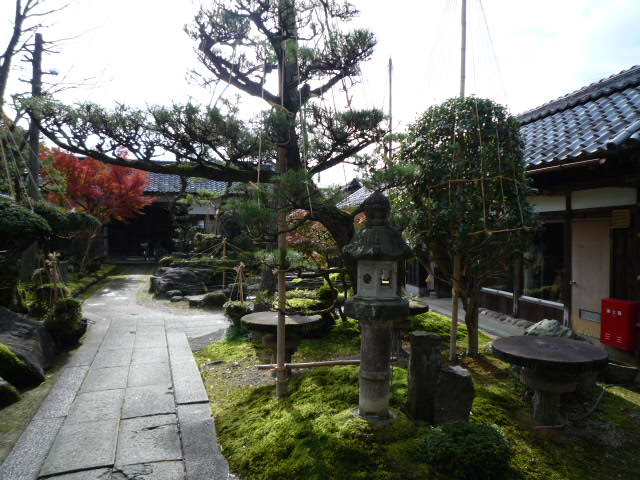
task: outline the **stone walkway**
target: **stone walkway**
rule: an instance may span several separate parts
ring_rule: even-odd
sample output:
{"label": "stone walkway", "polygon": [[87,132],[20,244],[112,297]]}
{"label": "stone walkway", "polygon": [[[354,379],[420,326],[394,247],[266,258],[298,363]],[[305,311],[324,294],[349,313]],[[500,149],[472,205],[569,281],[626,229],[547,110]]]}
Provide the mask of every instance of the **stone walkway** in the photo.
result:
{"label": "stone walkway", "polygon": [[10,454],[0,468],[0,479],[5,480],[28,480],[42,478],[61,480],[133,479],[140,480],[220,480],[229,478],[227,463],[219,451],[207,396],[187,338],[205,336],[226,329],[227,322],[222,314],[190,310],[153,303],[140,294],[147,288],[149,267],[129,267],[127,276],[115,279],[85,302],[84,313],[91,322],[88,332],[62,372],[58,380]]}

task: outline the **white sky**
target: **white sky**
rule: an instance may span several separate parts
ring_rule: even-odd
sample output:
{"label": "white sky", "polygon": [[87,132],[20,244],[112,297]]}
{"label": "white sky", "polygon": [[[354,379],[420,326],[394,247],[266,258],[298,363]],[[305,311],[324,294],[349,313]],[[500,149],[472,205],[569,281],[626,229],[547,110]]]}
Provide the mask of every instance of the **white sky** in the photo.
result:
{"label": "white sky", "polygon": [[[532,108],[640,62],[640,3],[636,0],[482,0],[494,49],[488,40],[479,0],[469,0],[468,34],[467,93],[490,97],[508,105],[515,114]],[[59,46],[60,53],[45,57],[44,69],[55,69],[72,81],[93,77],[91,84],[61,93],[60,98],[69,102],[87,100],[108,105],[118,102],[138,105],[182,102],[190,97],[207,103],[213,94],[188,83],[187,73],[196,63],[192,42],[183,31],[197,9],[192,0],[67,0],[70,7],[55,15],[52,26],[43,32],[45,40],[81,35]],[[351,92],[357,105],[388,109],[387,61],[391,55],[394,65],[393,85],[394,129],[402,129],[431,104],[456,95],[459,89],[460,21],[459,15],[461,0],[352,0],[362,12],[354,25],[372,30],[377,35],[378,45],[373,59],[363,66],[363,79]],[[10,31],[14,0],[0,0],[0,48],[4,48]],[[321,184],[341,183],[353,176],[349,168],[337,167],[321,176]],[[13,73],[13,90],[24,88],[16,79],[29,77],[29,71]],[[52,6],[64,0],[45,0]],[[252,102],[245,104],[253,111]],[[231,86],[226,93],[235,93]]]}

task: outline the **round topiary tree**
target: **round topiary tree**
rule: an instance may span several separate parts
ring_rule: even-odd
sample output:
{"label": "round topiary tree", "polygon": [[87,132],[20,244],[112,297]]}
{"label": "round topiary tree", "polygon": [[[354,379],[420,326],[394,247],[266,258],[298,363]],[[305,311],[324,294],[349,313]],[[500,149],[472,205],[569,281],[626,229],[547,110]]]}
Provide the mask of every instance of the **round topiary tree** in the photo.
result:
{"label": "round topiary tree", "polygon": [[403,225],[419,260],[428,268],[434,263],[437,268],[431,273],[451,285],[456,277],[461,299],[466,312],[465,322],[468,328],[469,355],[478,354],[478,304],[481,288],[521,254],[528,244],[535,221],[533,211],[527,200],[531,189],[525,176],[524,145],[519,133],[519,122],[502,106],[488,99],[468,97],[451,99],[430,108],[409,128],[393,166],[382,175],[382,181],[398,187],[392,194],[396,216]]}
{"label": "round topiary tree", "polygon": [[439,473],[450,474],[454,478],[462,480],[498,480],[505,477],[510,471],[510,460],[513,453],[504,435],[495,426],[462,422],[452,422],[433,429],[427,436],[417,455]]}

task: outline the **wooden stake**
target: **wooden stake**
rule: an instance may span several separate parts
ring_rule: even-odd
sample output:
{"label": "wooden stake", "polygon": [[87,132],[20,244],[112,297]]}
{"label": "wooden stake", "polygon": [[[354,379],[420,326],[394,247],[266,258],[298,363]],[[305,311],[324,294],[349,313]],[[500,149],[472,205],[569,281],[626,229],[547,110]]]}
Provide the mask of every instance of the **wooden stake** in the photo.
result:
{"label": "wooden stake", "polygon": [[[278,197],[278,247],[279,251],[278,272],[278,313],[277,336],[276,359],[277,364],[276,377],[276,393],[278,397],[285,397],[287,393],[288,376],[285,366],[286,358],[285,316],[286,306],[286,278],[285,274],[287,265],[287,239],[286,235],[287,225],[287,217],[285,207],[285,202],[282,191]],[[286,171],[286,149],[283,147],[278,147],[278,162],[279,172],[282,176]]]}
{"label": "wooden stake", "polygon": [[460,87],[460,96],[462,99],[465,95],[466,67],[466,18],[467,4],[466,0],[462,0],[461,25],[461,64]]}
{"label": "wooden stake", "polygon": [[[224,237],[222,243],[222,258],[226,260],[227,254],[227,237]],[[226,267],[223,267],[222,278],[222,288],[224,289],[226,285]]]}
{"label": "wooden stake", "polygon": [[451,327],[450,350],[449,358],[452,362],[457,360],[457,348],[456,344],[458,327],[459,295],[459,287],[461,268],[461,261],[460,254],[456,253],[454,256],[453,275],[452,302],[452,323]]}

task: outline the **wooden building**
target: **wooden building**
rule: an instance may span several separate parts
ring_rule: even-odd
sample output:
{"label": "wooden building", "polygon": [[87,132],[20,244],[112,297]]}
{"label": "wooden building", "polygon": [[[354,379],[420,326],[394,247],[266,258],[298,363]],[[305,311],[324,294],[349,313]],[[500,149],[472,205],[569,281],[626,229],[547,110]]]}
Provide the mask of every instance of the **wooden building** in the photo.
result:
{"label": "wooden building", "polygon": [[[151,257],[156,257],[173,250],[172,241],[173,235],[169,211],[171,204],[182,189],[180,177],[176,175],[149,173],[149,183],[145,190],[145,195],[153,196],[155,200],[152,204],[144,208],[143,214],[125,222],[111,222],[104,227],[104,254],[110,258],[129,257],[140,257],[146,254]],[[218,199],[211,204],[192,206],[189,211],[195,226],[204,232],[211,232],[215,230],[215,224],[216,212],[220,202]],[[185,193],[195,193],[202,190],[223,193],[227,186],[226,182],[192,178],[187,178]]]}
{"label": "wooden building", "polygon": [[640,178],[640,66],[636,66],[520,115],[528,173],[537,191],[530,199],[544,224],[533,246],[518,264],[513,266],[489,288],[483,290],[482,306],[533,321],[549,318],[561,320],[575,331],[593,337],[600,337],[601,299],[610,297],[628,300],[640,300],[640,267],[638,259],[640,236],[638,209]]}

